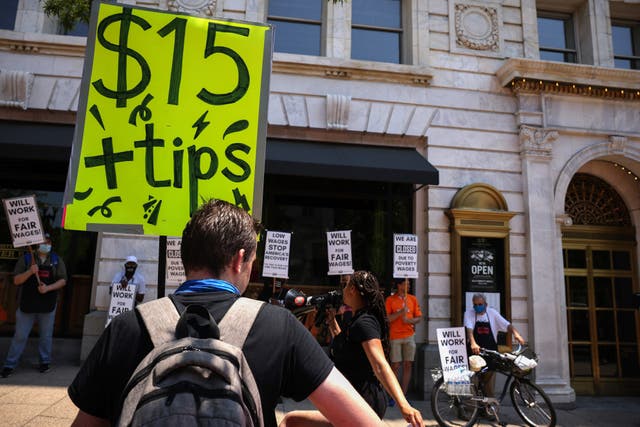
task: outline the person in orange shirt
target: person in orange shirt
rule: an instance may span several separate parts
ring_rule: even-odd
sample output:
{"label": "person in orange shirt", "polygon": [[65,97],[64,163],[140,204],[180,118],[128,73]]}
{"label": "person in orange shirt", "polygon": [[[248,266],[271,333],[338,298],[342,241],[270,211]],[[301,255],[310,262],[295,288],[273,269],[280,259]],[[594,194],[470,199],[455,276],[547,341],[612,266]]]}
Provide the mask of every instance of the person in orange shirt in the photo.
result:
{"label": "person in orange shirt", "polygon": [[[406,396],[408,389],[411,377],[412,364],[415,357],[416,346],[414,337],[415,333],[415,325],[422,319],[422,313],[416,297],[408,293],[409,283],[409,279],[405,279],[397,284],[397,292],[387,297],[385,302],[386,310],[390,326],[390,358],[392,368],[399,380],[403,391]],[[402,363],[402,377],[399,376],[399,369]]]}

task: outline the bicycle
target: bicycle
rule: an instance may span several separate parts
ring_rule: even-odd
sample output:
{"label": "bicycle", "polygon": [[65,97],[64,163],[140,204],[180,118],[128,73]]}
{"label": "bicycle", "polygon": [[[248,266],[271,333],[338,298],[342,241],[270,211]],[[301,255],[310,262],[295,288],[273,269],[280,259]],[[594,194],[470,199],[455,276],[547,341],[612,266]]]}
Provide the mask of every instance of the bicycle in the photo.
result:
{"label": "bicycle", "polygon": [[[471,426],[475,424],[479,417],[482,409],[490,417],[495,417],[495,421],[500,424],[498,410],[508,390],[513,405],[520,418],[529,426],[545,426],[552,427],[556,425],[556,413],[549,398],[540,387],[527,377],[533,370],[537,361],[537,356],[527,348],[520,347],[511,353],[500,353],[492,350],[482,349],[480,355],[494,365],[494,370],[507,377],[499,398],[485,396],[482,382],[478,380],[478,375],[489,371],[489,366],[485,366],[478,371],[473,373],[466,390],[460,391],[460,386],[456,389],[446,384],[443,377],[435,370],[431,370],[435,380],[439,376],[434,385],[431,396],[431,406],[433,414],[440,426],[448,427]],[[450,393],[448,387],[452,388]]]}

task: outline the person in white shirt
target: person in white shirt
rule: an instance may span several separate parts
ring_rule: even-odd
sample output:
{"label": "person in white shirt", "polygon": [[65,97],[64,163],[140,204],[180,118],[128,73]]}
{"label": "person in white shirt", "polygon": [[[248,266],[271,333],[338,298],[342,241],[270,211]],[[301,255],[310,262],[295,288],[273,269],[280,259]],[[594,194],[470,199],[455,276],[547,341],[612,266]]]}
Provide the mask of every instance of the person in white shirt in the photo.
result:
{"label": "person in white shirt", "polygon": [[[464,319],[464,324],[467,334],[467,343],[471,354],[479,354],[481,349],[498,350],[497,338],[498,332],[503,332],[512,333],[514,338],[521,344],[524,345],[524,340],[520,334],[509,321],[502,317],[498,311],[488,306],[485,295],[481,293],[475,293],[472,299],[473,307],[465,312]],[[495,383],[495,371],[491,370],[482,375],[481,380],[484,385],[484,390],[487,396],[493,396]]]}
{"label": "person in white shirt", "polygon": [[126,259],[120,272],[116,273],[111,283],[120,283],[121,287],[125,287],[128,285],[132,285],[136,286],[136,303],[140,303],[143,301],[146,289],[144,278],[142,274],[137,270],[138,264],[138,260],[134,255],[130,255]]}

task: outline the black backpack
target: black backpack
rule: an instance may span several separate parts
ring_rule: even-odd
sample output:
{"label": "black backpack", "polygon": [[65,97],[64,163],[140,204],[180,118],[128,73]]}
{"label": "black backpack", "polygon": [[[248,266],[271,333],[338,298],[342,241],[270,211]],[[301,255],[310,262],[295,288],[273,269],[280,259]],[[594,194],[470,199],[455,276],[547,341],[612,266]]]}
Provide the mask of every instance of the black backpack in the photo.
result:
{"label": "black backpack", "polygon": [[[138,365],[123,392],[123,405],[117,426],[228,426],[263,427],[264,423],[259,392],[252,374],[241,349],[263,303],[263,302],[241,297],[231,306],[218,326],[205,307],[191,304],[180,316],[172,301],[166,297],[137,306],[153,343],[154,348]],[[208,336],[208,338],[197,338],[188,335]]]}

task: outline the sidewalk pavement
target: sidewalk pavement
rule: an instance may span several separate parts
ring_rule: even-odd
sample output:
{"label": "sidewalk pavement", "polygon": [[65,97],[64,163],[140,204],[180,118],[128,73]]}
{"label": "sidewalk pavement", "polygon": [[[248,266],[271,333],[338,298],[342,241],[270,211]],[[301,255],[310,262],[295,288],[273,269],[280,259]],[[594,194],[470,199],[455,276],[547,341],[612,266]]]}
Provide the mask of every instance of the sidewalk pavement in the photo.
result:
{"label": "sidewalk pavement", "polygon": [[[0,426],[44,426],[48,427],[69,426],[77,413],[77,409],[68,397],[66,389],[78,371],[79,365],[68,362],[60,365],[53,365],[50,372],[42,374],[38,372],[35,365],[29,366],[29,362],[23,362],[9,378],[0,378]],[[612,397],[585,397],[579,396],[572,409],[556,408],[558,419],[558,426],[579,427],[593,427],[597,426],[608,427],[640,427],[640,396]],[[309,401],[295,402],[286,398],[276,409],[276,416],[279,422],[286,412],[296,409],[313,409]],[[501,421],[510,426],[520,426],[524,425],[511,406],[503,406],[500,411]],[[407,423],[402,418],[397,406],[388,409],[384,420],[389,427],[406,427]],[[430,408],[429,402],[409,399],[413,405],[421,411],[425,420],[425,426],[436,426]],[[498,423],[483,422],[479,426],[498,426]]]}

